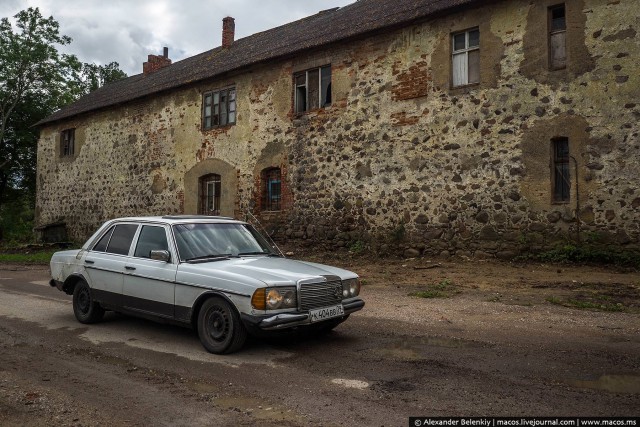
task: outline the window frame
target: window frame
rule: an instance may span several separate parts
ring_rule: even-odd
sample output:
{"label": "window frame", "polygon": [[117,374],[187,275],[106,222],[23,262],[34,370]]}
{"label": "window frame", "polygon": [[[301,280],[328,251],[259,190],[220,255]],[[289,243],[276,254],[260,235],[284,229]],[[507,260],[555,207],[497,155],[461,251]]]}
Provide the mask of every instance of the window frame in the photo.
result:
{"label": "window frame", "polygon": [[[263,170],[262,175],[262,192],[261,196],[262,200],[261,209],[264,212],[278,212],[282,210],[282,169],[279,167],[271,167]],[[271,183],[278,183],[278,192],[277,197],[273,197],[271,187]],[[277,173],[277,180],[271,179],[273,173]]]}
{"label": "window frame", "polygon": [[[203,92],[202,97],[202,108],[201,115],[202,129],[206,130],[235,125],[237,122],[237,90],[235,85]],[[223,94],[226,95],[225,108],[225,113],[226,121],[222,124],[222,102]],[[218,116],[218,124],[214,123],[214,117]],[[207,115],[207,106],[211,108],[209,115]],[[218,98],[218,103],[215,103],[214,101],[216,94]],[[211,101],[211,104],[207,105],[207,101],[208,97]],[[214,114],[216,105],[218,108],[218,113]],[[210,123],[207,127],[207,118],[210,118]],[[230,115],[233,115],[233,121],[229,120]],[[230,108],[231,104],[233,104],[233,109]],[[233,99],[231,99],[231,95],[233,92]]]}
{"label": "window frame", "polygon": [[[553,71],[562,70],[567,68],[568,57],[567,53],[567,10],[565,2],[548,7],[547,12],[547,25],[548,63],[548,70]],[[564,63],[559,66],[554,65],[554,52],[552,40],[553,36],[558,34],[564,34]],[[564,28],[557,30],[553,28],[553,14],[554,10],[558,10],[560,9],[564,10]]]}
{"label": "window frame", "polygon": [[75,156],[75,128],[69,128],[61,131],[60,136],[60,157],[65,158],[71,158]]}
{"label": "window frame", "polygon": [[[204,215],[212,215],[216,216],[220,215],[222,197],[221,199],[222,187],[222,175],[214,173],[209,173],[198,178],[198,190],[199,194],[198,201],[198,213]],[[208,192],[210,183],[212,183],[214,188],[212,202],[215,209],[208,210],[209,193]]]}
{"label": "window frame", "polygon": [[[295,114],[302,114],[314,110],[328,107],[332,105],[332,67],[330,63],[315,67],[313,67],[308,69],[293,73],[293,109]],[[318,105],[313,107],[309,105],[310,96],[309,95],[309,73],[314,71],[318,71]],[[305,104],[304,109],[299,109],[298,89],[304,87],[305,95]],[[300,76],[305,76],[305,81],[304,85],[300,85],[296,82]],[[323,80],[326,75],[328,82],[324,91],[323,90]]]}
{"label": "window frame", "polygon": [[[556,137],[551,139],[551,147],[552,175],[551,179],[552,191],[552,202],[555,204],[566,204],[571,202],[571,186],[572,188],[571,178],[570,161],[571,159],[569,137]],[[566,144],[566,156],[560,158],[558,155],[559,144]],[[560,179],[564,180],[566,185],[566,192],[565,190],[565,186],[562,187],[562,191],[558,192],[558,180]],[[567,173],[560,172],[558,166],[559,166]]]}
{"label": "window frame", "polygon": [[[480,26],[475,26],[462,31],[451,33],[451,57],[450,61],[451,67],[451,87],[454,89],[477,85],[481,84],[480,61]],[[461,55],[466,55],[466,65],[465,74],[466,82],[462,83],[456,84],[455,78],[456,72],[455,74],[454,58]],[[478,70],[477,72],[478,76],[477,81],[471,82],[469,81],[470,77],[470,64],[469,59],[470,53],[478,51]],[[456,49],[455,43],[457,35],[458,36],[462,34],[465,34],[465,46],[461,49]],[[470,33],[475,31],[478,31],[478,44],[470,47]]]}

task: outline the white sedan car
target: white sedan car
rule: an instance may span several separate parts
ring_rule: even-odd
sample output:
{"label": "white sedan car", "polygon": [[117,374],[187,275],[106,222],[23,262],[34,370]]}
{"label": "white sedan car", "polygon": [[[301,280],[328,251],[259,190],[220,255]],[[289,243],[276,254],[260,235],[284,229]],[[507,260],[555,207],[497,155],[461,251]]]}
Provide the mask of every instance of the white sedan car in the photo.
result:
{"label": "white sedan car", "polygon": [[78,322],[91,323],[101,320],[106,309],[161,321],[196,327],[205,350],[219,354],[235,352],[241,348],[249,332],[270,331],[281,329],[303,327],[320,331],[328,331],[347,319],[350,314],[363,308],[365,302],[358,297],[360,290],[358,276],[353,272],[325,265],[286,259],[278,252],[249,224],[228,218],[201,216],[165,216],[124,218],[107,221],[80,249],[56,252],[51,259],[51,285],[73,297],[73,309]]}

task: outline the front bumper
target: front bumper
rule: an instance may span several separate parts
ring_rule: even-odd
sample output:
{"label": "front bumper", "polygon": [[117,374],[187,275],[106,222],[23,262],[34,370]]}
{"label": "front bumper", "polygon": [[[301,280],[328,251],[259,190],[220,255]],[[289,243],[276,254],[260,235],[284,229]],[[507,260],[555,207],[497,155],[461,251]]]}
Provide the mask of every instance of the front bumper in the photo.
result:
{"label": "front bumper", "polygon": [[[246,326],[250,328],[256,328],[260,330],[277,330],[307,325],[311,324],[308,313],[283,313],[272,315],[262,315],[256,316],[242,313],[241,317]],[[360,310],[364,307],[365,302],[359,298],[354,300],[342,303],[344,310],[345,316]]]}

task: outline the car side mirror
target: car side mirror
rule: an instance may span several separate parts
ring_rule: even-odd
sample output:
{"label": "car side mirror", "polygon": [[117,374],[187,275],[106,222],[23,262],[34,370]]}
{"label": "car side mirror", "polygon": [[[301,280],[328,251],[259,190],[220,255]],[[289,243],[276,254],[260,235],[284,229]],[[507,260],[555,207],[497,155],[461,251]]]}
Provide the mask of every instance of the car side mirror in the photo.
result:
{"label": "car side mirror", "polygon": [[171,258],[170,253],[166,250],[151,250],[150,253],[150,259],[155,260],[166,262],[168,263],[169,262]]}

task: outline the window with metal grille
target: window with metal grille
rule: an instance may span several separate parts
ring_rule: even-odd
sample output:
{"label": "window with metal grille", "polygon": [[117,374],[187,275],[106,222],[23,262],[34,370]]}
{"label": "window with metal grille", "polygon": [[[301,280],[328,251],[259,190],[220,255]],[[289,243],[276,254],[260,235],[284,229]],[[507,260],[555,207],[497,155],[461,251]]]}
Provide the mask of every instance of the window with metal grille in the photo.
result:
{"label": "window with metal grille", "polygon": [[280,168],[268,168],[263,173],[263,181],[264,185],[263,192],[263,210],[268,211],[277,211],[281,210],[281,172]]}
{"label": "window with metal grille", "polygon": [[318,108],[322,108],[331,105],[331,66],[327,65],[321,67],[315,68],[294,74],[294,83],[295,87],[294,100],[294,109],[296,113],[299,113]]}
{"label": "window with metal grille", "polygon": [[452,35],[452,43],[453,47],[452,54],[452,86],[455,87],[478,83],[480,82],[480,62],[479,29],[475,28],[470,30]]}
{"label": "window with metal grille", "polygon": [[235,87],[217,91],[207,92],[203,94],[203,129],[210,129],[216,127],[229,125],[236,123],[236,89]]}
{"label": "window with metal grille", "polygon": [[220,215],[221,178],[219,174],[209,174],[200,178],[200,187],[199,194],[200,198],[199,209],[199,214],[208,215]]}
{"label": "window with metal grille", "polygon": [[60,147],[60,153],[61,157],[65,157],[74,156],[75,134],[75,129],[66,129],[61,132]]}
{"label": "window with metal grille", "polygon": [[553,198],[555,202],[569,202],[570,198],[570,190],[571,186],[569,161],[570,157],[569,150],[569,143],[568,138],[557,138],[552,140],[553,160],[553,175],[552,179],[553,183]]}
{"label": "window with metal grille", "polygon": [[563,69],[566,68],[567,57],[566,52],[566,22],[565,5],[561,4],[549,8],[548,15],[549,38],[548,42],[549,46],[549,66],[551,70]]}

